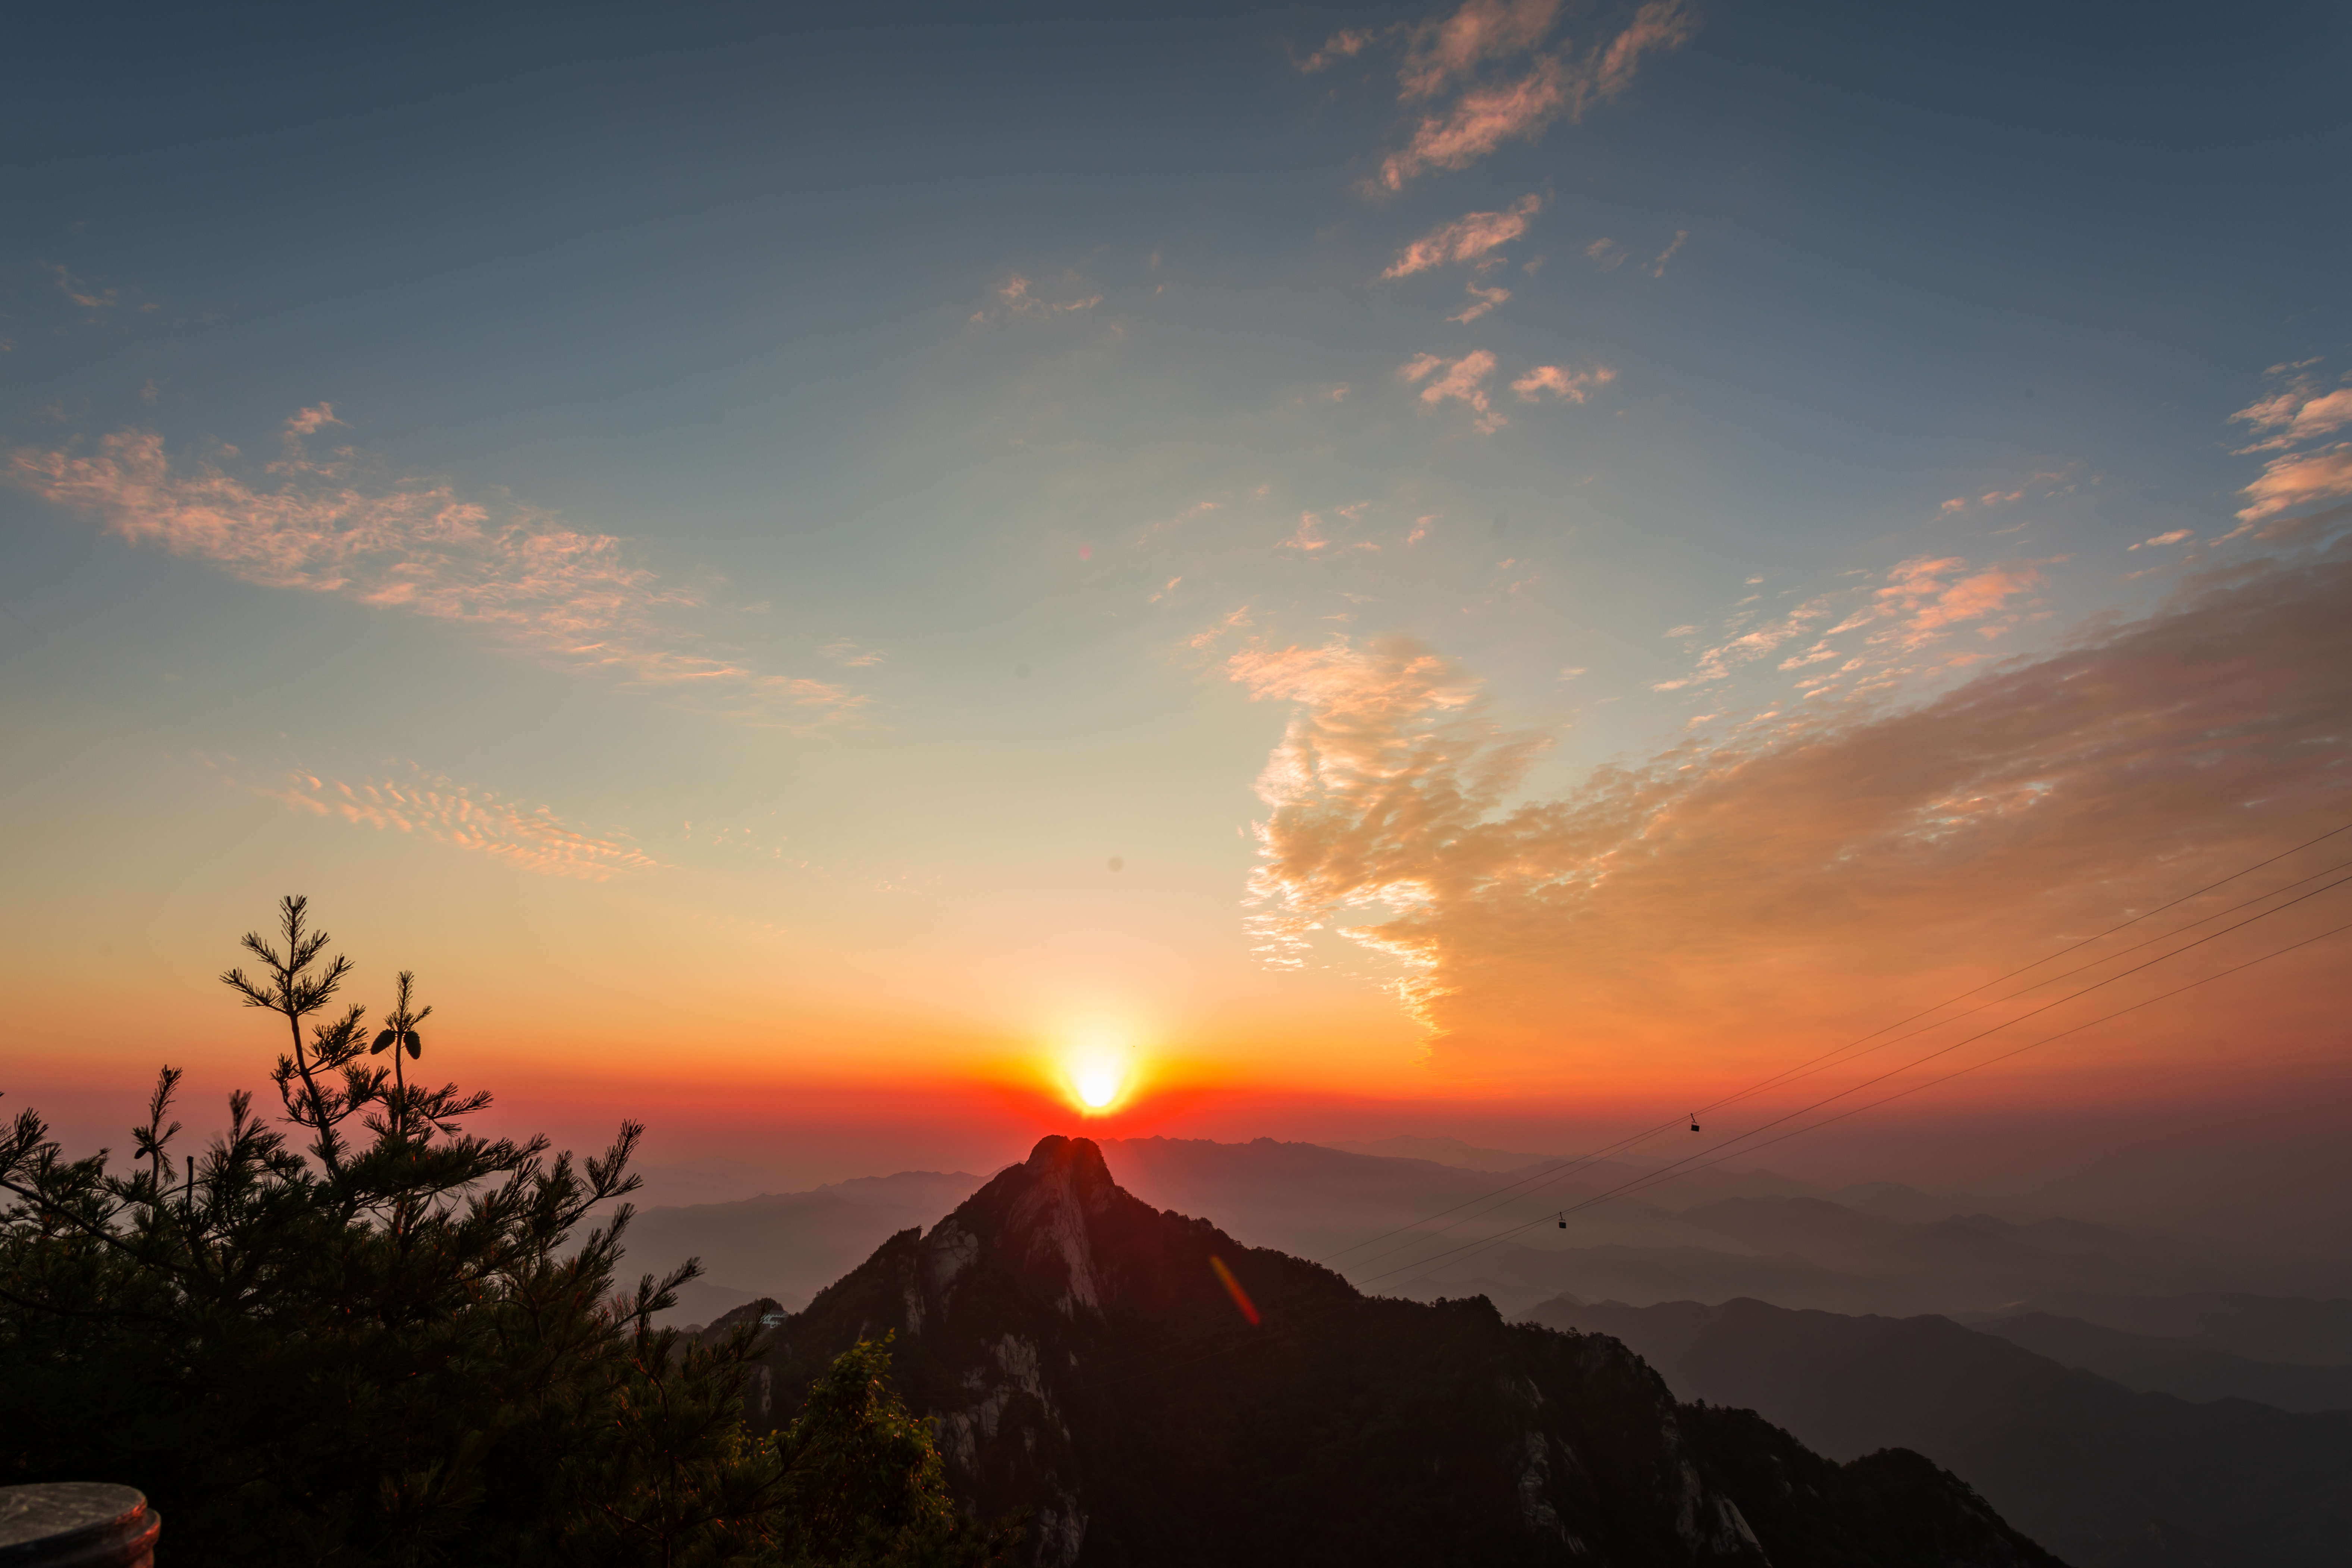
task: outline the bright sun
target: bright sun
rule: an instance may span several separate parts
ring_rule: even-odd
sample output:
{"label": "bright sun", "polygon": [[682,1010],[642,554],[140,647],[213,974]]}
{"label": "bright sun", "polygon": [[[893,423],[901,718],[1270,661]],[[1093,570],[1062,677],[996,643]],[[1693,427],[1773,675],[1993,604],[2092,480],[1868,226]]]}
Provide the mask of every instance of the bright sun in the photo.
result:
{"label": "bright sun", "polygon": [[1121,1085],[1122,1074],[1117,1066],[1109,1064],[1094,1064],[1081,1068],[1075,1076],[1075,1086],[1081,1100],[1088,1110],[1100,1110],[1108,1106],[1117,1097]]}

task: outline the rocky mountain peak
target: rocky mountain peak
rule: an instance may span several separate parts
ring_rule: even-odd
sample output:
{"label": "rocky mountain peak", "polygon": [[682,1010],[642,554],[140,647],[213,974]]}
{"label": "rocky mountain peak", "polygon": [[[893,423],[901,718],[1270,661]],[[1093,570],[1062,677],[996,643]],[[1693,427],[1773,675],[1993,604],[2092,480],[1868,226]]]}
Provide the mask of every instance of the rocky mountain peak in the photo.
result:
{"label": "rocky mountain peak", "polygon": [[[1431,1304],[1362,1297],[1327,1268],[1237,1242],[1208,1221],[1155,1209],[1118,1187],[1094,1141],[1051,1135],[929,1231],[904,1230],[776,1331],[770,1357],[777,1424],[831,1357],[858,1339],[896,1331],[894,1377],[912,1408],[930,1415],[958,1498],[982,1516],[1027,1511],[1026,1562],[1048,1568],[1090,1563],[1578,1563],[1636,1561],[1708,1568],[1784,1560],[1751,1526],[1730,1477],[1774,1510],[1773,1530],[1853,1548],[1845,1556],[1797,1550],[1785,1560],[2055,1568],[1993,1518],[1952,1526],[1919,1515],[1920,1551],[1885,1550],[1850,1532],[1838,1516],[1874,1501],[1842,1499],[1847,1475],[1771,1428],[1690,1420],[1655,1374],[1615,1340],[1506,1323],[1484,1299]],[[1916,1456],[1899,1456],[1900,1480],[1930,1500],[1958,1485]],[[1801,1496],[1777,1478],[1812,1465]],[[1888,1542],[1908,1542],[1906,1520],[1893,1517]]]}

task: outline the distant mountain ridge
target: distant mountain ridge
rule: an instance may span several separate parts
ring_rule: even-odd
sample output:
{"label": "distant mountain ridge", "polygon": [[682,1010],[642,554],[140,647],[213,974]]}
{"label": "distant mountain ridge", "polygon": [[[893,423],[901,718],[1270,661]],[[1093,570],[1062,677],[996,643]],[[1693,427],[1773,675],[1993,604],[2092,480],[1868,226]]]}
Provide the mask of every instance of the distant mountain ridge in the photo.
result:
{"label": "distant mountain ridge", "polygon": [[2293,1562],[2342,1563],[2352,1559],[2352,1412],[2293,1414],[2235,1399],[2202,1405],[2132,1390],[1940,1317],[1853,1317],[1740,1300],[1717,1305],[1552,1302],[1535,1310],[1532,1321],[1610,1334],[1625,1342],[1685,1397],[1751,1408],[1832,1458],[1895,1445],[1918,1450],[1978,1489],[2006,1518],[2073,1562],[2088,1563],[2163,1521],[2240,1552]]}
{"label": "distant mountain ridge", "polygon": [[2056,1563],[1958,1482],[1913,1453],[1884,1453],[1843,1466],[1822,1458],[1751,1414],[1680,1406],[1656,1375],[1614,1340],[1507,1324],[1484,1300],[1423,1303],[1362,1297],[1329,1269],[1239,1242],[1207,1221],[1156,1208],[1120,1189],[1094,1142],[1052,1137],[928,1230],[904,1230],[777,1329],[752,1410],[771,1425],[789,1419],[799,1392],[832,1355],[861,1336],[895,1332],[896,1380],[913,1407],[934,1415],[957,1494],[978,1511],[1031,1510],[1030,1560],[1041,1565],[1642,1563],[1841,1568]]}

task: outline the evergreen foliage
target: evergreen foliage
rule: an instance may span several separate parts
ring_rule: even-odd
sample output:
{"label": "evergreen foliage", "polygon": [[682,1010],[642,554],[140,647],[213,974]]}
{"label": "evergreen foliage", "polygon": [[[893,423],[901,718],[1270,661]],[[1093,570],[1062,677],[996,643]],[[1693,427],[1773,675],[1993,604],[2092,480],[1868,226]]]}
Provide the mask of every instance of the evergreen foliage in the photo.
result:
{"label": "evergreen foliage", "polygon": [[[362,1006],[334,1006],[352,968],[289,897],[277,942],[243,939],[258,969],[221,977],[248,1005],[283,1018],[289,1041],[271,1075],[289,1134],[256,1113],[248,1092],[230,1096],[228,1127],[181,1172],[172,1157],[179,1068],[162,1068],[126,1173],[109,1170],[107,1152],[68,1161],[37,1113],[20,1111],[0,1142],[0,1483],[103,1478],[141,1487],[165,1517],[174,1564],[549,1563],[591,1565],[969,1564],[1001,1559],[1011,1533],[973,1530],[950,1509],[929,1432],[887,1388],[887,1348],[860,1342],[828,1368],[792,1428],[756,1437],[742,1424],[742,1392],[760,1348],[756,1323],[707,1344],[652,1326],[697,1264],[614,1294],[642,1123],[626,1122],[606,1152],[578,1163],[544,1139],[483,1139],[462,1130],[490,1097],[409,1081],[424,1046],[408,973],[371,1049]],[[618,1205],[574,1246],[575,1231],[604,1204]]]}

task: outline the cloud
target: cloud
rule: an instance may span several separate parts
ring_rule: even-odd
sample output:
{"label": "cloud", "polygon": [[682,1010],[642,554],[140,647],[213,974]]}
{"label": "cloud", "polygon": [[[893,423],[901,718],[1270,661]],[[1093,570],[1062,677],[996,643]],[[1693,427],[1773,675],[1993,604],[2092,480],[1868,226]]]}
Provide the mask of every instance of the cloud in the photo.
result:
{"label": "cloud", "polygon": [[[1671,1083],[1723,1069],[1715,1042],[1736,1038],[1748,1049],[1832,1042],[2013,966],[2020,957],[2155,904],[2342,821],[2352,691],[2352,562],[2337,554],[2211,583],[2160,613],[1980,676],[1921,706],[1855,712],[1846,723],[1750,727],[1727,744],[1693,740],[1627,767],[1601,767],[1565,795],[1516,797],[1544,742],[1504,728],[1469,672],[1414,641],[1245,650],[1226,670],[1254,698],[1293,704],[1293,713],[1257,784],[1265,805],[1248,919],[1269,962],[1304,964],[1324,931],[1397,962],[1397,993],[1431,1032],[1436,1066],[1465,1074],[1528,1073],[1590,1085]],[[2257,1033],[2295,1013],[2326,1013],[2306,985],[2303,1001],[2235,994],[2242,1026]]]}
{"label": "cloud", "polygon": [[[1961,557],[1918,557],[1895,565],[1878,586],[1819,594],[1760,626],[1748,625],[1748,615],[1734,616],[1724,629],[1734,634],[1700,652],[1687,674],[1652,684],[1658,692],[1683,690],[1717,682],[1805,637],[1811,645],[1777,661],[1778,669],[1790,672],[1836,662],[1838,675],[1864,674],[1876,680],[1888,680],[1913,668],[1906,661],[1966,626],[1989,641],[2016,628],[2039,602],[2018,603],[2045,585],[2039,567],[2051,563],[2008,563],[1973,571]],[[1973,661],[1971,656],[1945,657],[1936,668]],[[1701,628],[1690,625],[1669,631],[1670,637],[1696,635]],[[1857,631],[1863,635],[1842,648],[1831,640]],[[1823,678],[1806,678],[1802,684],[1819,687]],[[1838,621],[1822,632],[1822,622]]]}
{"label": "cloud", "polygon": [[1297,529],[1292,535],[1279,542],[1277,548],[1294,549],[1306,553],[1326,549],[1332,542],[1321,534],[1321,517],[1313,511],[1302,511]]}
{"label": "cloud", "polygon": [[2187,529],[2177,529],[2130,545],[2129,550],[2136,551],[2146,546],[2167,546],[2180,543],[2191,537],[2191,531]]}
{"label": "cloud", "polygon": [[1987,492],[1979,498],[1979,503],[1987,508],[2015,502],[2022,499],[2023,490],[2013,490],[2007,492]]}
{"label": "cloud", "polygon": [[1559,14],[1559,0],[1471,0],[1445,20],[1419,29],[1400,74],[1400,101],[1411,101],[1433,96],[1474,70],[1485,60],[1527,52],[1540,41]]}
{"label": "cloud", "polygon": [[1334,35],[1318,49],[1296,66],[1301,72],[1309,74],[1321,70],[1340,60],[1355,57],[1374,42],[1377,35],[1356,29],[1343,29]]}
{"label": "cloud", "polygon": [[1604,237],[1588,246],[1583,252],[1600,271],[1609,271],[1622,264],[1627,258],[1626,250],[1612,238]]}
{"label": "cloud", "polygon": [[1677,230],[1674,238],[1664,250],[1643,269],[1653,279],[1662,278],[1667,263],[1683,247],[1689,237],[1689,230]]}
{"label": "cloud", "polygon": [[831,662],[849,668],[866,668],[879,665],[884,661],[884,655],[877,651],[864,649],[849,639],[843,637],[822,647],[817,651]]}
{"label": "cloud", "polygon": [[634,563],[625,539],[571,529],[550,514],[510,503],[493,508],[460,499],[447,484],[368,481],[350,458],[323,463],[302,457],[297,425],[332,418],[322,404],[288,422],[289,456],[268,465],[258,485],[213,462],[173,463],[160,435],[127,429],[104,437],[92,457],[58,450],[14,453],[8,477],[55,504],[97,517],[109,533],[212,563],[247,583],[336,595],[357,604],[471,626],[549,664],[675,695],[693,707],[754,723],[802,729],[856,711],[866,700],[827,682],[759,671],[679,623],[704,606],[700,596]]}
{"label": "cloud", "polygon": [[1444,363],[1440,356],[1424,353],[1417,355],[1398,369],[1397,374],[1409,383],[1420,381],[1435,370]]}
{"label": "cloud", "polygon": [[[1507,422],[1503,416],[1493,411],[1482,383],[1493,373],[1495,362],[1493,353],[1481,349],[1453,363],[1444,374],[1430,382],[1419,394],[1421,400],[1433,407],[1448,399],[1462,401],[1477,416],[1475,425],[1483,431],[1491,432]],[[1419,380],[1429,375],[1439,362],[1433,356],[1423,355],[1400,369],[1408,380]]]}
{"label": "cloud", "polygon": [[[1630,86],[1643,56],[1676,47],[1696,33],[1696,17],[1682,0],[1646,0],[1627,26],[1606,43],[1572,60],[1559,53],[1535,55],[1528,68],[1515,80],[1466,88],[1447,110],[1423,116],[1404,149],[1384,160],[1380,181],[1393,191],[1426,169],[1458,170],[1512,140],[1532,140],[1558,118],[1580,121],[1592,104],[1616,97]],[[1438,45],[1408,59],[1399,101],[1412,102],[1432,95],[1467,75],[1483,60],[1509,58],[1532,47],[1550,22],[1550,6],[1507,6],[1474,0],[1437,31]],[[1448,30],[1463,22],[1458,45],[1448,45]]]}
{"label": "cloud", "polygon": [[1439,227],[1411,243],[1381,275],[1385,279],[1402,278],[1445,265],[1473,260],[1525,234],[1532,216],[1542,209],[1542,195],[1532,193],[1500,212],[1474,212]]}
{"label": "cloud", "polygon": [[334,416],[331,403],[323,403],[301,409],[287,420],[285,428],[288,433],[297,436],[309,436],[327,426],[344,426],[344,422]]}
{"label": "cloud", "polygon": [[536,874],[602,881],[617,875],[657,870],[662,864],[643,853],[625,836],[599,836],[544,807],[527,808],[412,766],[408,780],[370,779],[352,784],[305,773],[288,773],[280,783],[246,786],[300,811],[485,855],[514,868]]}
{"label": "cloud", "polygon": [[1497,287],[1482,287],[1474,279],[1465,285],[1466,290],[1475,301],[1447,321],[1465,325],[1482,317],[1512,297],[1509,289]]}
{"label": "cloud", "polygon": [[[2284,449],[2294,445],[2330,434],[2352,423],[2352,386],[2321,394],[2309,377],[2299,376],[2230,416],[2231,421],[2250,424],[2263,437],[2240,452]],[[2273,380],[2281,370],[2305,368],[2300,366],[2273,368]]]}
{"label": "cloud", "polygon": [[1466,92],[1448,113],[1423,118],[1405,149],[1383,161],[1382,180],[1389,189],[1398,189],[1425,168],[1457,171],[1511,140],[1534,138],[1567,108],[1570,97],[1563,69],[1557,58],[1544,58],[1517,82]]}
{"label": "cloud", "polygon": [[[1007,282],[997,289],[997,294],[1006,311],[1013,316],[1034,319],[1050,319],[1059,315],[1088,310],[1099,304],[1104,297],[1099,292],[1059,302],[1047,300],[1032,293],[1032,280],[1017,273],[1010,276]],[[1074,275],[1068,281],[1076,281]]]}
{"label": "cloud", "polygon": [[1587,401],[1591,389],[1608,384],[1615,378],[1615,370],[1602,365],[1589,372],[1569,372],[1556,366],[1546,365],[1538,367],[1511,384],[1512,390],[1522,402],[1538,402],[1546,390],[1572,403],[1581,404]]}
{"label": "cloud", "polygon": [[2267,462],[2261,476],[2242,489],[2250,502],[2236,514],[2243,525],[2262,522],[2294,507],[2352,495],[2352,442],[2341,442],[2312,452],[2282,454]]}
{"label": "cloud", "polygon": [[2015,625],[2011,601],[2045,585],[2036,563],[2012,563],[1966,574],[1969,563],[1958,557],[1931,559],[1921,556],[1894,567],[1885,584],[1875,590],[1872,602],[1831,630],[1831,635],[1879,624],[1872,640],[1890,641],[1906,649],[1917,649],[1964,622],[1987,622],[1977,630],[1991,637]]}
{"label": "cloud", "polygon": [[1969,504],[1965,498],[1951,498],[1941,503],[1938,510],[1940,514],[1949,515],[1963,511]]}

